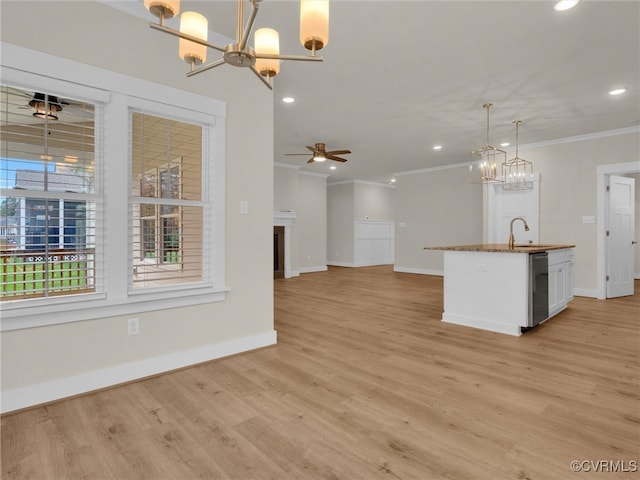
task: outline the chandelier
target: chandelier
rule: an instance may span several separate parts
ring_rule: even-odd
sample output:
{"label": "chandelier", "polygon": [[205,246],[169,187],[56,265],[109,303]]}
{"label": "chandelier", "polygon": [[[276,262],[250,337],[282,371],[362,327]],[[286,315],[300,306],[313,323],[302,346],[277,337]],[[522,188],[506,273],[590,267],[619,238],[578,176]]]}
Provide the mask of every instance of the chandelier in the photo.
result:
{"label": "chandelier", "polygon": [[[238,67],[248,67],[268,88],[272,89],[271,78],[279,74],[280,60],[306,61],[316,62],[324,60],[315,54],[328,43],[328,26],[329,0],[300,0],[300,41],[305,48],[310,51],[310,55],[280,55],[279,50],[279,36],[276,30],[269,28],[262,28],[255,31],[254,38],[254,49],[248,43],[261,0],[250,0],[251,10],[246,24],[244,24],[244,0],[238,0],[236,38],[234,43],[223,46],[209,42],[207,38],[208,22],[204,16],[196,12],[183,12],[180,16],[180,29],[176,30],[164,25],[165,20],[178,15],[180,11],[180,0],[144,0],[144,4],[148,11],[159,18],[159,24],[150,23],[151,28],[179,37],[179,56],[190,65],[189,77],[217,67],[226,63]],[[221,59],[205,64],[208,48],[220,51],[223,55]]]}
{"label": "chandelier", "polygon": [[502,164],[502,175],[504,180],[503,189],[508,190],[518,190],[533,189],[533,172],[532,163],[519,157],[518,154],[518,129],[519,125],[523,121],[517,120],[513,122],[516,127],[516,134],[515,157],[512,159]]}
{"label": "chandelier", "polygon": [[[506,162],[506,152],[490,145],[489,138],[489,111],[493,104],[489,103],[485,103],[482,107],[486,109],[486,142],[485,146],[471,152],[472,160],[470,166],[470,172],[475,176],[471,179],[475,183],[489,184],[492,183],[501,183],[504,181],[498,174],[498,166]],[[475,173],[474,166],[478,173]]]}

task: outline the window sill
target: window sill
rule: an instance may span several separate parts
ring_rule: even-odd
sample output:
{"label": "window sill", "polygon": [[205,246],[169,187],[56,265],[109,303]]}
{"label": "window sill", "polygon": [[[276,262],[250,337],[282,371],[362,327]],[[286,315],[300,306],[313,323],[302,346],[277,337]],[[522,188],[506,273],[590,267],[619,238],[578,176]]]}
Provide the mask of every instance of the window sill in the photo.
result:
{"label": "window sill", "polygon": [[224,301],[229,288],[202,287],[172,292],[161,292],[141,293],[122,299],[110,299],[104,294],[91,294],[87,296],[77,296],[72,301],[70,296],[58,304],[35,302],[28,306],[19,301],[4,304],[0,306],[2,310],[2,318],[0,324],[0,332],[97,319],[107,317],[140,313]]}

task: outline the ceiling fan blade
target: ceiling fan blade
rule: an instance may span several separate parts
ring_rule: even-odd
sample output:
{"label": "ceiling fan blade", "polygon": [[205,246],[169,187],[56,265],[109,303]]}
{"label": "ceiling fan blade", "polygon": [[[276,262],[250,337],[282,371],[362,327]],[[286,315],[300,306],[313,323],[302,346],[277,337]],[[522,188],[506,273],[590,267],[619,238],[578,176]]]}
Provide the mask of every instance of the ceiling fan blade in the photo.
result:
{"label": "ceiling fan blade", "polygon": [[327,153],[326,156],[326,158],[332,160],[342,162],[347,162],[347,159],[345,159],[332,155],[331,155]]}
{"label": "ceiling fan blade", "polygon": [[314,158],[313,157],[311,158],[306,162],[309,164],[314,162]]}
{"label": "ceiling fan blade", "polygon": [[310,146],[306,146],[306,148],[312,152],[316,153],[315,152],[315,148]]}
{"label": "ceiling fan blade", "polygon": [[301,155],[308,156],[308,153],[302,153],[298,154],[292,153],[288,153],[284,155],[288,156],[292,156]]}
{"label": "ceiling fan blade", "polygon": [[324,152],[328,155],[331,155],[336,154],[334,155],[348,154],[353,153],[349,150],[333,150],[335,151],[330,151]]}

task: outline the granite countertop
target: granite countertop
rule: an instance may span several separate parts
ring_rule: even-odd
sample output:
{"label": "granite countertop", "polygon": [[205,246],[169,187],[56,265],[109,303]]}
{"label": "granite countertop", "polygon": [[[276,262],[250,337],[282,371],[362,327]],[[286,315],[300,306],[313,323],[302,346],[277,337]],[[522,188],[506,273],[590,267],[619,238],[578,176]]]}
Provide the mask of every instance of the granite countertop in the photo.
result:
{"label": "granite countertop", "polygon": [[430,247],[424,247],[425,250],[465,251],[480,252],[513,253],[536,253],[559,249],[574,248],[576,245],[552,244],[516,244],[513,249],[509,248],[508,244],[476,244],[474,245],[442,246]]}

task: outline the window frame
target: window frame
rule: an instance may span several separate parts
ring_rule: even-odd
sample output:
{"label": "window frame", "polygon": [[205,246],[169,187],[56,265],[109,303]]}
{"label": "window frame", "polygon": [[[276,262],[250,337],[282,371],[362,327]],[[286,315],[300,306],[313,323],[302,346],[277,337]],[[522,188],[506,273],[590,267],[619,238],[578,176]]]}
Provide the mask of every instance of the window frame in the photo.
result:
{"label": "window frame", "polygon": [[[226,103],[216,99],[136,78],[17,46],[0,42],[3,54],[0,72],[3,84],[36,91],[51,91],[96,105],[95,195],[102,206],[102,216],[96,227],[96,237],[103,239],[104,269],[103,282],[95,293],[1,302],[0,331],[6,331],[193,305],[223,301],[227,292],[225,266],[225,143]],[[210,236],[207,246],[213,251],[207,266],[210,281],[199,284],[177,285],[170,290],[130,292],[128,288],[131,269],[129,256],[121,253],[129,251],[131,229],[129,223],[130,166],[129,161],[129,112],[131,108],[147,109],[150,114],[171,115],[186,122],[207,125],[208,134],[206,171],[208,199],[212,209],[205,219]],[[36,64],[39,72],[46,71],[47,77],[34,70]]]}
{"label": "window frame", "polygon": [[[133,204],[143,204],[145,199],[156,206],[155,221],[156,245],[163,242],[157,238],[159,232],[162,237],[163,221],[166,216],[160,213],[165,203],[178,203],[182,206],[195,206],[203,208],[202,219],[203,235],[202,251],[207,253],[212,247],[212,224],[208,220],[213,207],[211,200],[211,191],[214,187],[211,180],[210,161],[210,151],[211,137],[214,131],[208,115],[199,115],[179,107],[160,104],[137,98],[129,100],[129,138],[132,134],[132,119],[133,113],[139,113],[200,126],[202,137],[201,182],[201,200],[166,199],[162,198],[162,173],[166,171],[160,168],[154,169],[156,197],[133,196],[129,191],[129,230],[131,235],[134,230],[134,224]],[[195,288],[199,285],[206,286],[212,285],[211,274],[215,269],[215,264],[202,258],[202,281],[194,283],[176,283],[164,286],[152,287],[133,287],[133,280],[135,261],[131,238],[128,249],[130,261],[128,281],[128,292],[130,296],[144,295],[153,292],[164,292],[170,296],[177,289],[182,292],[190,287]],[[136,180],[132,178],[132,153],[130,148],[128,155],[129,184],[131,187]],[[183,165],[178,165],[182,172]],[[140,217],[140,219],[152,217]]]}

